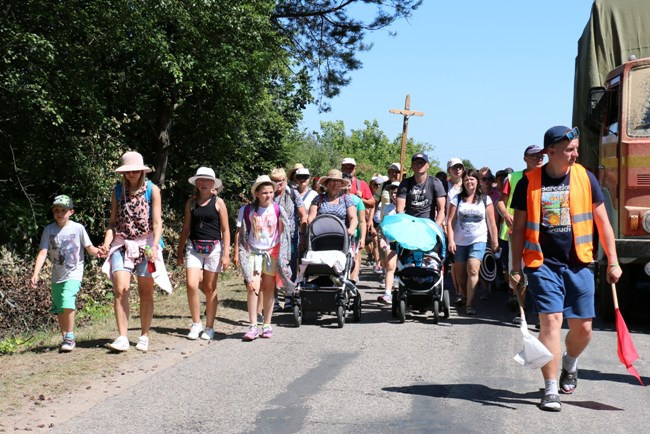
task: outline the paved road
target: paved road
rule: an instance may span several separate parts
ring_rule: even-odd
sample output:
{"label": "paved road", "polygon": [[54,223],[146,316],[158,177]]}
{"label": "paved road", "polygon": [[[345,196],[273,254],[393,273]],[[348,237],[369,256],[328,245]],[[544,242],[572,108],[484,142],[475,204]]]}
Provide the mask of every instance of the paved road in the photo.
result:
{"label": "paved road", "polygon": [[[519,330],[509,322],[514,315],[504,308],[505,294],[498,293],[494,299],[477,303],[479,317],[466,317],[453,310],[450,319],[434,326],[430,317],[415,315],[402,324],[393,321],[388,307],[379,305],[375,300],[379,292],[375,276],[365,274],[362,323],[347,323],[343,329],[336,328],[334,317],[324,317],[295,328],[289,314],[278,315],[274,338],[246,343],[240,341],[243,331],[220,338],[205,349],[102,402],[76,417],[55,427],[55,432],[78,433],[218,432],[223,433],[321,433],[432,432],[440,431],[493,433],[528,432],[646,432],[650,426],[650,388],[640,387],[621,365],[616,356],[616,334],[610,327],[597,323],[592,344],[580,362],[579,388],[572,396],[564,396],[562,413],[545,413],[537,408],[543,383],[539,371],[530,371],[516,364],[511,357],[522,348]],[[647,325],[631,324],[630,328],[641,357],[650,355],[650,330]],[[650,363],[641,359],[636,365],[646,381],[650,384]]]}

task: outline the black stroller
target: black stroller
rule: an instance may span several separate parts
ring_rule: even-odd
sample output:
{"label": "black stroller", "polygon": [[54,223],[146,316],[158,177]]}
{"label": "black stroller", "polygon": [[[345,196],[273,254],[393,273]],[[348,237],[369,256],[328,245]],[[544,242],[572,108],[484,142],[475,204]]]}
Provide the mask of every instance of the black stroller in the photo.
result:
{"label": "black stroller", "polygon": [[302,324],[303,315],[306,311],[323,312],[336,312],[338,327],[343,327],[347,310],[353,310],[353,321],[358,322],[361,318],[361,297],[355,285],[349,279],[349,275],[354,262],[350,250],[350,237],[343,222],[335,216],[324,214],[316,217],[310,225],[308,232],[308,250],[300,262],[298,280],[294,297],[294,318],[297,328]]}
{"label": "black stroller", "polygon": [[419,310],[421,314],[430,310],[434,313],[433,323],[438,324],[441,312],[446,320],[450,314],[450,298],[449,291],[444,288],[444,278],[443,264],[446,248],[444,233],[437,224],[433,223],[439,230],[438,241],[431,251],[410,250],[403,247],[396,241],[397,247],[398,262],[395,276],[399,284],[399,290],[392,290],[392,313],[402,324],[405,320],[407,307]]}

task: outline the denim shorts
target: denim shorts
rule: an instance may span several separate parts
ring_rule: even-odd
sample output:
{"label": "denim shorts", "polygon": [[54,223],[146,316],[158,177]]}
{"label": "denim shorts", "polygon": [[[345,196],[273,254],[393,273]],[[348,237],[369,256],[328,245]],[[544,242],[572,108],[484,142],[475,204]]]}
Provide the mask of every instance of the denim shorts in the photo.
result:
{"label": "denim shorts", "polygon": [[595,317],[594,297],[595,291],[594,272],[589,268],[585,266],[570,267],[565,265],[554,265],[544,264],[538,268],[531,268],[525,267],[524,271],[528,279],[528,291],[533,299],[536,313],[563,313],[564,318],[580,318],[585,319]]}
{"label": "denim shorts", "polygon": [[127,271],[135,274],[140,277],[151,277],[151,273],[147,270],[147,260],[142,260],[140,264],[138,264],[134,272],[133,268],[129,268],[124,266],[124,259],[123,254],[121,249],[117,249],[111,256],[111,268],[112,272],[121,271]]}
{"label": "denim shorts", "polygon": [[481,262],[485,253],[487,242],[477,242],[467,246],[456,245],[456,251],[454,255],[454,262],[458,263],[462,263],[467,262],[471,257]]}

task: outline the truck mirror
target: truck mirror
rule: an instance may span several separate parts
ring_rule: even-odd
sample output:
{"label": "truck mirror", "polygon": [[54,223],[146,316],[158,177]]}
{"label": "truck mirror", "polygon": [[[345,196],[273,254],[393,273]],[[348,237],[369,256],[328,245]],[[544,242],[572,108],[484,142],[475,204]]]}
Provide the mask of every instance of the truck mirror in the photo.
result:
{"label": "truck mirror", "polygon": [[595,87],[590,89],[589,96],[587,118],[589,122],[596,125],[600,125],[604,111],[605,107],[605,99],[602,97],[605,95],[606,91],[604,87]]}

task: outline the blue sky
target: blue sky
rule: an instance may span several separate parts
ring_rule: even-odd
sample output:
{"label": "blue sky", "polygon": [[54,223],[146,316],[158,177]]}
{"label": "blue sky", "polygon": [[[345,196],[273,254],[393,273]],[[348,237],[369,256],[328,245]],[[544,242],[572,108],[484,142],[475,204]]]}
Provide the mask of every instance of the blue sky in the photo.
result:
{"label": "blue sky", "polygon": [[373,49],[360,55],[364,68],[351,73],[352,83],[331,101],[332,111],[320,114],[314,106],[305,111],[302,127],[310,131],[320,131],[320,121],[343,120],[347,130],[362,129],[364,120],[377,120],[381,129],[392,139],[401,133],[403,117],[387,112],[392,108],[403,108],[406,95],[411,94],[411,109],[425,112],[425,117],[412,117],[409,122],[409,137],[433,146],[429,154],[444,166],[450,157],[468,158],[476,167],[487,166],[495,171],[509,166],[517,170],[523,167],[523,150],[530,144],[542,144],[545,129],[555,125],[570,125],[572,116],[574,66],[578,40],[589,18],[592,0],[553,0],[537,1],[497,0],[489,2],[481,0],[455,1],[426,0],[409,21],[400,21],[390,28],[398,34],[392,38],[386,30],[369,34],[367,40],[374,43]]}

